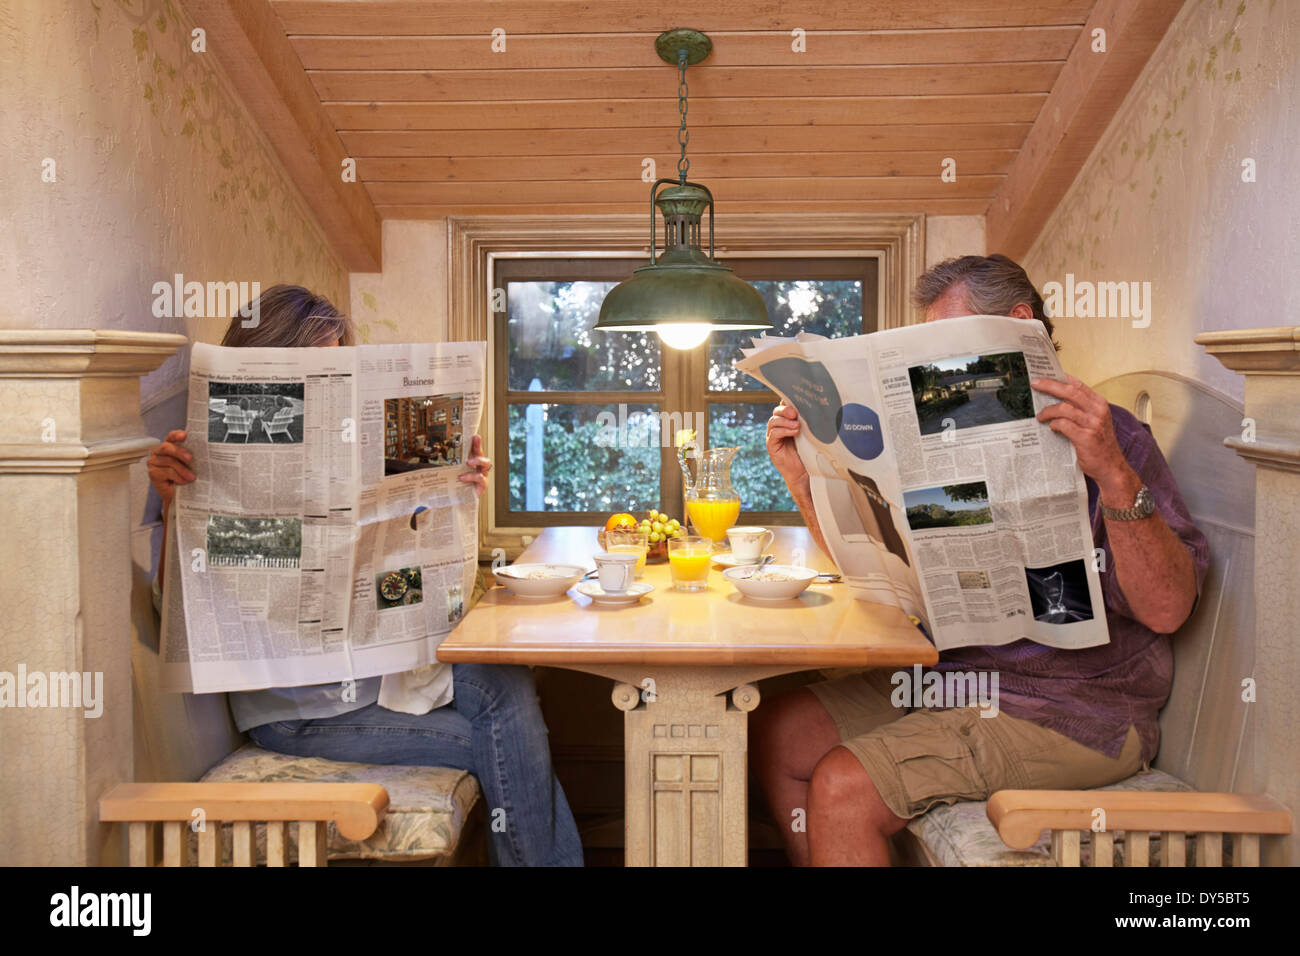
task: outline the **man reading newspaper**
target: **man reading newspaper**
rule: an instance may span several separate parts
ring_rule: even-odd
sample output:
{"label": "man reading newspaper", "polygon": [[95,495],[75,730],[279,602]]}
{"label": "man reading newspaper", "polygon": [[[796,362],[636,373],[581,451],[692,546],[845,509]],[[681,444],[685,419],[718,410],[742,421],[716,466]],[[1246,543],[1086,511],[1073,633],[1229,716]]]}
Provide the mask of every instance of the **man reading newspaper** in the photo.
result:
{"label": "man reading newspaper", "polygon": [[[891,671],[874,671],[815,684],[778,698],[751,715],[750,756],[776,820],[791,820],[798,809],[806,810],[806,832],[780,827],[795,865],[888,865],[888,838],[932,806],[985,799],[1000,788],[1077,789],[1102,786],[1129,776],[1154,757],[1158,742],[1157,716],[1173,681],[1170,638],[1196,607],[1208,562],[1208,544],[1192,522],[1167,464],[1150,433],[1135,417],[1070,376],[1066,382],[1034,378],[1029,386],[1060,401],[1041,408],[1036,418],[1070,441],[1085,479],[1094,546],[1105,557],[1101,582],[1110,641],[1096,646],[1065,650],[1022,639],[998,646],[952,647],[941,652],[936,671],[997,675],[997,708],[895,707]],[[968,315],[999,315],[1040,322],[1053,333],[1040,296],[1021,267],[1004,256],[964,256],[940,263],[920,278],[913,296],[928,322]],[[809,475],[794,445],[803,423],[794,407],[782,403],[768,421],[767,448],[818,544],[829,554],[813,503]]]}

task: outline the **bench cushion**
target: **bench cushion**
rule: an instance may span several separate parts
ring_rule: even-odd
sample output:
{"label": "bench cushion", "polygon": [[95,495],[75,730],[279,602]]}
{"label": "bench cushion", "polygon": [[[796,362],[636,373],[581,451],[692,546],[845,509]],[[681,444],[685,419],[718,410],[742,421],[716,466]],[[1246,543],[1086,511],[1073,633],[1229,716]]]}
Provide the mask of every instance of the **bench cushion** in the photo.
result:
{"label": "bench cushion", "polygon": [[[315,757],[297,757],[268,751],[249,744],[229,755],[203,775],[202,782],[359,782],[380,784],[388,792],[390,803],[383,820],[371,838],[358,842],[341,837],[333,823],[328,824],[328,857],[332,860],[428,861],[450,856],[455,852],[468,815],[481,795],[477,780],[466,771],[447,768],[338,762]],[[265,860],[265,826],[257,826],[257,850],[259,863]],[[296,845],[296,827],[286,827],[290,843]]]}
{"label": "bench cushion", "polygon": [[[926,859],[931,865],[961,867],[1012,866],[1054,866],[1050,849],[1050,834],[1046,831],[1033,846],[1025,850],[1013,850],[1005,845],[987,816],[985,802],[967,802],[935,808],[909,822],[906,830],[921,844]],[[1147,770],[1097,790],[1115,790],[1169,792],[1191,791],[1193,788],[1178,778],[1158,770]],[[1081,865],[1089,865],[1090,841],[1083,841]],[[1118,835],[1116,844],[1122,843],[1122,835]]]}

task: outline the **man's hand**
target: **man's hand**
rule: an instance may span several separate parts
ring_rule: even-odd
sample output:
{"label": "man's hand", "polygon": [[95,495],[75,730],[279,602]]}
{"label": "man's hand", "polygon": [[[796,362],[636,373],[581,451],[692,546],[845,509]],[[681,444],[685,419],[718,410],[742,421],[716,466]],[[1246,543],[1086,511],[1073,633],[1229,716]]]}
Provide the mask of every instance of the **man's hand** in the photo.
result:
{"label": "man's hand", "polygon": [[793,490],[807,483],[808,475],[796,449],[795,436],[800,432],[801,424],[797,411],[792,405],[780,404],[775,407],[769,420],[766,435],[766,447],[773,463],[789,488]]}
{"label": "man's hand", "polygon": [[1141,482],[1126,460],[1116,438],[1108,401],[1074,376],[1068,376],[1068,382],[1063,383],[1050,379],[1034,379],[1029,383],[1033,389],[1061,399],[1059,403],[1048,406],[1038,413],[1037,419],[1069,439],[1074,447],[1081,470],[1095,481],[1107,504],[1114,507],[1130,507]]}
{"label": "man's hand", "polygon": [[819,549],[829,557],[831,553],[822,534],[816,515],[811,493],[809,476],[804,465],[797,452],[795,438],[802,426],[796,409],[790,405],[778,404],[768,422],[766,437],[766,447],[775,466],[786,483],[791,495]]}
{"label": "man's hand", "polygon": [[480,498],[487,487],[487,477],[492,467],[491,461],[487,458],[482,456],[482,436],[475,434],[472,439],[469,456],[464,464],[469,470],[458,476],[460,480],[474,485],[476,496]]}

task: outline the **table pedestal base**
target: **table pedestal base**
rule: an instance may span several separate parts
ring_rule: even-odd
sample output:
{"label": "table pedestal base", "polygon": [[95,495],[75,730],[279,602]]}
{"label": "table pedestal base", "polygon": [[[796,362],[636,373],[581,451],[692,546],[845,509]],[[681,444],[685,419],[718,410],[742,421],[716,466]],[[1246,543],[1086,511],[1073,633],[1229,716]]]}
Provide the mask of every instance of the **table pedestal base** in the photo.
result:
{"label": "table pedestal base", "polygon": [[748,682],[790,671],[791,667],[756,668],[701,667],[583,668],[617,680],[612,696],[614,705],[625,712],[625,860],[627,866],[746,866],[748,849],[747,766],[747,714],[759,704],[759,690]]}

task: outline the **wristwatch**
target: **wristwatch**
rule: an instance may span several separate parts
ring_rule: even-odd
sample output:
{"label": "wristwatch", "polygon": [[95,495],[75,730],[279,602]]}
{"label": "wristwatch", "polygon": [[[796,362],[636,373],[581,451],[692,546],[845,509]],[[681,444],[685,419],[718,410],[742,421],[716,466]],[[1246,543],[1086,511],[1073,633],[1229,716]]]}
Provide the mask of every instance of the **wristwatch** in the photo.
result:
{"label": "wristwatch", "polygon": [[1111,509],[1102,504],[1101,509],[1105,518],[1120,521],[1132,521],[1149,517],[1157,511],[1154,498],[1149,488],[1143,485],[1137,493],[1133,507],[1125,509]]}

